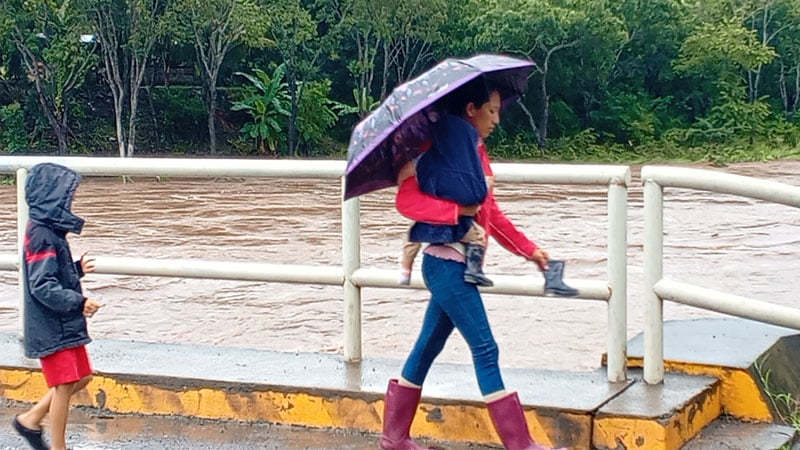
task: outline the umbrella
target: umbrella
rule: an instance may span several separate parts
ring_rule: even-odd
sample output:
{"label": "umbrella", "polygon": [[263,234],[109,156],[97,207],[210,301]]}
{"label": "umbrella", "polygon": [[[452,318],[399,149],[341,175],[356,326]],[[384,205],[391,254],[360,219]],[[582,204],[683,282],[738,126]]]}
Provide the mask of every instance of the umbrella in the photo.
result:
{"label": "umbrella", "polygon": [[349,143],[345,179],[345,200],[354,197],[395,185],[397,172],[404,164],[418,156],[425,148],[425,144],[429,139],[429,124],[436,121],[435,103],[459,87],[482,75],[502,92],[505,104],[525,91],[527,78],[534,66],[533,62],[501,55],[481,54],[467,59],[446,59],[418,77],[396,87],[390,95],[371,113],[355,127]]}

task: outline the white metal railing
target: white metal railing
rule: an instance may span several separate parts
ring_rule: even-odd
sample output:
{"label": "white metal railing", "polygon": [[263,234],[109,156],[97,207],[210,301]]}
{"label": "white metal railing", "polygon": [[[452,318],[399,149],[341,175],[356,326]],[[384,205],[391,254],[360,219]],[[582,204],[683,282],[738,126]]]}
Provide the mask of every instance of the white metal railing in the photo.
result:
{"label": "white metal railing", "polygon": [[6,254],[0,254],[0,270],[9,271],[13,271],[18,269],[18,258],[16,255]]}
{"label": "white metal railing", "polygon": [[[96,256],[96,273],[282,282],[342,285],[344,301],[344,357],[346,361],[358,361],[362,358],[361,329],[361,287],[399,288],[394,270],[361,267],[360,230],[360,200],[356,198],[342,203],[343,266],[310,266],[261,263],[113,257]],[[626,380],[627,282],[627,190],[631,177],[628,166],[578,165],[494,164],[493,170],[498,181],[521,183],[596,185],[608,187],[608,280],[570,280],[571,284],[580,291],[578,298],[608,302],[607,374],[610,382]],[[0,156],[0,174],[17,173],[18,255],[0,254],[0,270],[20,270],[22,239],[29,212],[23,196],[28,169],[38,163],[48,161],[62,164],[88,176],[261,177],[343,179],[345,161],[271,160],[109,158]],[[542,277],[493,275],[494,287],[481,290],[492,293],[533,296],[544,296]],[[415,277],[410,288],[423,289],[420,277]]]}
{"label": "white metal railing", "polygon": [[663,299],[740,317],[786,327],[800,329],[800,310],[770,303],[729,294],[689,284],[663,279],[663,188],[668,187],[686,188],[734,195],[767,201],[800,208],[800,187],[793,186],[778,182],[707,170],[658,166],[644,166],[641,171],[641,177],[644,184],[644,292],[645,312],[644,335],[644,381],[652,384],[661,383],[664,377],[663,344]]}

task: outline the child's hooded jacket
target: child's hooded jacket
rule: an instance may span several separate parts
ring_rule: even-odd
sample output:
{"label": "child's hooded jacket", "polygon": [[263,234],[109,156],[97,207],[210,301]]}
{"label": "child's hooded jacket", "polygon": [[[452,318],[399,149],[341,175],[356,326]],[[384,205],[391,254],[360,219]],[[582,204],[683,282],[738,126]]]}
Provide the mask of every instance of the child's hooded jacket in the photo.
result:
{"label": "child's hooded jacket", "polygon": [[[421,191],[435,197],[452,201],[463,206],[480,205],[485,201],[488,191],[481,159],[478,152],[478,133],[474,126],[462,118],[454,115],[445,115],[442,120],[432,126],[432,147],[421,155],[416,166],[416,175]],[[451,243],[460,241],[473,225],[473,218],[469,216],[460,216],[457,225],[445,225],[418,221],[411,227],[409,240],[415,242],[442,243]]]}
{"label": "child's hooded jacket", "polygon": [[71,212],[72,199],[80,181],[80,175],[67,167],[50,163],[42,163],[33,167],[28,176],[25,188],[25,193],[30,212],[30,220],[27,227],[24,245],[24,271],[27,282],[24,286],[25,308],[24,321],[24,339],[26,356],[30,358],[41,358],[65,349],[81,346],[90,342],[83,310],[85,300],[82,293],[80,279],[83,275],[79,261],[74,261],[66,238],[68,232],[79,234],[85,221]]}

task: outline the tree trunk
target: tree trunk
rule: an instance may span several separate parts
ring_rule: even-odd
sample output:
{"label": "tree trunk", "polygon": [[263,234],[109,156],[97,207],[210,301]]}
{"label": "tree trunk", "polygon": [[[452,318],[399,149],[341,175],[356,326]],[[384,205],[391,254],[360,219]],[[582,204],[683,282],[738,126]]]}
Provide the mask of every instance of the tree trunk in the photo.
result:
{"label": "tree trunk", "polygon": [[795,67],[795,80],[794,93],[794,97],[790,111],[790,117],[794,117],[797,111],[798,105],[800,101],[800,62]]}
{"label": "tree trunk", "polygon": [[547,140],[547,132],[549,113],[549,96],[547,90],[546,76],[548,72],[543,72],[540,85],[540,93],[542,100],[542,110],[540,120],[538,127],[537,140],[538,145],[541,150],[543,155]]}
{"label": "tree trunk", "polygon": [[51,106],[45,97],[41,86],[41,82],[37,75],[35,82],[39,102],[46,117],[56,137],[58,144],[58,155],[66,155],[68,149],[67,132],[63,129],[60,118],[56,116],[56,111]]}
{"label": "tree trunk", "polygon": [[114,94],[115,114],[115,123],[118,145],[119,156],[122,158],[126,157],[125,140],[124,132],[122,123],[123,109],[122,111],[124,101],[123,96],[119,95],[115,92]]}
{"label": "tree trunk", "polygon": [[127,157],[133,157],[135,152],[136,130],[136,119],[138,112],[138,99],[139,89],[144,78],[144,74],[147,64],[147,58],[143,57],[141,61],[131,60],[137,63],[138,70],[132,72],[132,78],[130,83],[129,106],[128,129],[128,134]]}
{"label": "tree trunk", "polygon": [[64,109],[61,113],[58,118],[58,122],[56,128],[56,134],[58,142],[59,151],[59,155],[66,155],[68,152],[68,131],[69,131],[67,119],[68,118],[67,109],[64,105]]}
{"label": "tree trunk", "polygon": [[216,100],[216,93],[215,86],[208,86],[209,90],[208,94],[209,98],[208,113],[208,120],[209,142],[209,150],[212,155],[216,155],[216,135],[215,122]]}
{"label": "tree trunk", "polygon": [[148,85],[144,88],[147,94],[147,98],[149,109],[150,116],[152,119],[152,128],[156,143],[161,141],[159,130],[158,121],[155,108],[153,101],[152,88],[153,84],[153,80],[151,78]]}
{"label": "tree trunk", "polygon": [[102,60],[105,68],[104,75],[112,94],[115,117],[115,128],[118,151],[120,158],[126,157],[126,138],[123,123],[125,112],[124,108],[126,95],[125,86],[123,81],[125,60],[119,57],[119,51],[125,54],[125,50],[119,45],[120,39],[126,39],[118,34],[115,13],[109,5],[108,9],[100,7],[95,12],[95,20],[101,46]]}
{"label": "tree trunk", "polygon": [[[382,44],[383,54],[383,65],[381,85],[380,93],[378,99],[381,101],[386,98],[388,91],[388,77],[390,65],[390,53],[389,44],[388,40],[384,40]],[[401,80],[396,80],[399,82]]]}
{"label": "tree trunk", "polygon": [[135,148],[136,126],[136,118],[138,106],[138,96],[132,92],[130,98],[130,111],[128,127],[127,157],[134,157]]}
{"label": "tree trunk", "polygon": [[786,85],[785,70],[785,66],[781,60],[779,71],[779,77],[778,86],[784,112],[784,117],[790,117],[789,112],[789,101],[787,89]]}
{"label": "tree trunk", "polygon": [[64,156],[68,153],[68,148],[67,133],[60,128],[58,126],[55,131],[58,143],[58,152],[59,156]]}
{"label": "tree trunk", "polygon": [[[524,104],[521,99],[517,99],[517,103],[522,109],[524,113],[528,119],[529,124],[537,139],[537,144],[539,141],[539,130],[533,115],[528,108]],[[542,157],[546,156],[545,155],[544,150],[541,146],[540,151]]]}
{"label": "tree trunk", "polygon": [[[65,128],[65,120],[63,127],[61,118],[57,116],[58,112],[56,106],[46,97],[40,70],[46,66],[38,60],[33,54],[28,47],[26,47],[21,39],[16,39],[15,44],[22,55],[24,63],[29,74],[33,75],[34,84],[38,100],[45,116],[55,135],[58,142],[58,154],[65,155],[68,149],[67,132]],[[63,116],[66,118],[66,108]]]}
{"label": "tree trunk", "polygon": [[298,115],[298,110],[299,96],[297,90],[296,74],[294,68],[290,65],[288,69],[287,75],[291,101],[291,108],[287,131],[288,135],[287,143],[288,145],[288,155],[291,157],[295,157],[297,148],[297,130],[296,123]]}

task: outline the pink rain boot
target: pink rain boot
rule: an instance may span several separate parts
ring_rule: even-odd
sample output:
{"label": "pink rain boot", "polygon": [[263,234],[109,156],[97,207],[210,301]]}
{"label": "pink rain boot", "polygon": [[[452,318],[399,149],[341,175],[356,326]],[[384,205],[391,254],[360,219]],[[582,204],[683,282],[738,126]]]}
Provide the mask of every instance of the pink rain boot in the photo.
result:
{"label": "pink rain boot", "polygon": [[421,396],[421,389],[399,385],[397,380],[392,379],[389,383],[385,398],[383,424],[383,431],[380,442],[380,449],[385,450],[428,450],[428,447],[424,447],[417,444],[411,439],[409,433]]}
{"label": "pink rain boot", "polygon": [[519,399],[518,394],[515,392],[487,404],[488,409],[493,423],[497,432],[500,437],[503,444],[507,450],[567,450],[566,448],[554,449],[536,444],[531,438],[529,434],[526,420]]}

